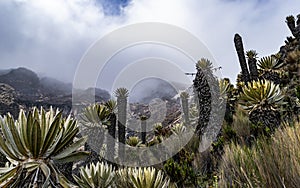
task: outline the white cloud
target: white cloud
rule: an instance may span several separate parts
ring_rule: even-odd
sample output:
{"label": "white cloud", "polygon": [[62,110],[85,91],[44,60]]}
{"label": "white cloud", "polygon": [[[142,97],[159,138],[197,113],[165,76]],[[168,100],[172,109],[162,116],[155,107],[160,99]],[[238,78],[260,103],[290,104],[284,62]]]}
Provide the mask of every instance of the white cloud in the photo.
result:
{"label": "white cloud", "polygon": [[222,74],[227,77],[230,77],[232,81],[235,81],[236,76],[240,69],[234,47],[233,40],[234,33],[239,33],[243,36],[245,50],[255,49],[259,53],[260,57],[277,52],[279,48],[283,43],[285,37],[291,35],[285,24],[285,17],[291,14],[295,15],[299,13],[297,7],[300,7],[300,1],[290,0],[283,2],[279,0],[265,1],[254,0],[252,1],[245,1],[209,0],[211,1],[200,0],[175,1],[169,0],[164,1],[158,0],[134,0],[132,6],[127,9],[128,22],[131,23],[146,21],[156,21],[170,23],[183,27],[195,35],[206,44],[214,56],[218,64],[223,67]]}
{"label": "white cloud", "polygon": [[276,52],[283,43],[286,36],[291,35],[284,22],[286,16],[291,14],[295,15],[299,13],[300,1],[294,0],[287,0],[283,2],[279,0],[266,1],[255,0],[251,1],[227,0],[134,0],[125,8],[120,16],[105,16],[101,7],[95,0],[13,0],[2,0],[0,4],[1,14],[0,22],[1,32],[0,56],[1,68],[7,68],[21,66],[28,67],[39,72],[47,73],[54,77],[71,81],[77,65],[81,57],[90,45],[101,36],[106,33],[127,24],[149,21],[154,21],[172,24],[185,28],[205,43],[212,53],[217,61],[223,68],[222,73],[233,81],[240,70],[233,43],[233,36],[237,32],[243,36],[245,50],[256,49],[260,56]]}
{"label": "white cloud", "polygon": [[[1,34],[6,43],[2,47],[0,53],[0,57],[2,68],[8,68],[22,66],[30,68],[41,73],[47,74],[60,79],[71,81],[77,65],[81,57],[90,45],[103,33],[110,29],[114,24],[119,23],[113,18],[104,16],[101,6],[96,6],[95,1],[91,0],[69,0],[65,1],[57,0],[38,0],[8,1],[9,0],[0,2],[0,6],[4,11],[0,24],[2,28],[7,27],[7,32]],[[12,35],[9,39],[5,40],[6,36]],[[9,50],[5,45],[12,46]]]}

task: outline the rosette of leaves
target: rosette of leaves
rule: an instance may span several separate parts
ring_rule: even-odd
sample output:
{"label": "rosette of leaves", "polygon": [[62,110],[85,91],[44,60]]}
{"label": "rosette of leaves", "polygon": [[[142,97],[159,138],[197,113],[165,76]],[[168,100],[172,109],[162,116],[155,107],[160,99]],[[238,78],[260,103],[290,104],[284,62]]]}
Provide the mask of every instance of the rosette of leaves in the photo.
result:
{"label": "rosette of leaves", "polygon": [[166,138],[170,136],[172,133],[169,127],[168,126],[164,127],[163,126],[161,123],[158,123],[154,124],[154,130],[155,136],[158,136],[162,138]]}
{"label": "rosette of leaves", "polygon": [[135,136],[131,136],[126,140],[126,144],[133,147],[137,147],[141,145],[142,143],[142,141],[138,138],[140,137]]}
{"label": "rosette of leaves", "polygon": [[119,169],[116,174],[117,175],[116,182],[116,186],[121,188],[125,187],[130,188],[165,188],[170,187],[169,178],[167,178],[161,170],[158,170],[152,167],[140,167],[138,168],[127,168]]}
{"label": "rosette of leaves", "polygon": [[78,148],[82,146],[86,141],[85,137],[79,139],[75,141],[74,139],[79,130],[77,125],[77,121],[68,116],[65,120],[62,116],[62,111],[54,111],[52,108],[46,113],[42,107],[40,111],[35,107],[32,112],[31,110],[26,116],[23,110],[20,111],[18,119],[15,121],[13,117],[9,114],[0,118],[0,123],[2,134],[0,137],[0,151],[10,160],[11,165],[0,169],[0,187],[67,187],[69,182],[60,172],[55,164],[60,163],[65,163],[79,160],[88,155],[88,153],[83,151],[78,151]]}
{"label": "rosette of leaves", "polygon": [[85,108],[82,115],[81,114],[81,119],[84,125],[86,126],[90,125],[91,126],[100,125],[104,125],[108,123],[110,112],[108,108],[104,105],[98,104],[96,103]]}
{"label": "rosette of leaves", "polygon": [[260,59],[258,64],[259,70],[259,78],[262,79],[273,81],[275,84],[279,84],[281,83],[281,79],[282,69],[284,65],[281,61],[274,56],[268,56]]}
{"label": "rosette of leaves", "polygon": [[111,187],[114,183],[115,179],[115,172],[113,166],[103,162],[97,162],[96,165],[93,163],[84,167],[80,169],[80,177],[74,175],[74,178],[78,185],[82,188],[96,188],[94,187],[101,188],[107,188]]}
{"label": "rosette of leaves", "polygon": [[225,78],[220,80],[219,81],[219,86],[220,96],[219,96],[221,104],[226,103],[226,105],[225,118],[224,116],[225,121],[229,123],[230,125],[233,121],[233,115],[235,111],[235,104],[237,99],[237,95],[234,86],[229,82],[231,81],[227,78]]}
{"label": "rosette of leaves", "polygon": [[177,135],[182,136],[183,134],[186,130],[186,126],[183,125],[185,124],[179,123],[175,124],[174,126],[172,126],[171,130],[173,134]]}
{"label": "rosette of leaves", "polygon": [[280,125],[281,122],[280,107],[284,104],[283,101],[284,96],[280,90],[279,86],[270,81],[266,80],[261,80],[259,81],[253,81],[243,88],[242,92],[240,96],[240,104],[243,108],[249,112],[249,120],[255,125],[262,124],[266,128],[272,130]]}
{"label": "rosette of leaves", "polygon": [[95,163],[99,161],[99,153],[103,148],[105,146],[104,143],[106,129],[110,122],[109,121],[110,116],[111,112],[107,106],[101,104],[95,103],[85,108],[80,116],[80,120],[79,122],[81,126],[81,133],[82,135],[86,135],[88,136],[88,140],[86,144],[85,145],[85,149],[91,152],[91,154],[83,164],[84,165],[85,165],[89,162],[93,162]]}

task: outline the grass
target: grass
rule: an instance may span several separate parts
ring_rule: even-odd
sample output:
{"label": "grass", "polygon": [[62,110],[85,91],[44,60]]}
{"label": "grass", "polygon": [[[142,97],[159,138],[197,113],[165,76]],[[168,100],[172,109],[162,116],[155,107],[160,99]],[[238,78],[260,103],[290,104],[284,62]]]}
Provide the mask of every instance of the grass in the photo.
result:
{"label": "grass", "polygon": [[220,169],[221,176],[219,181],[220,187],[275,187],[297,188],[300,184],[300,125],[299,123],[292,127],[285,127],[277,130],[275,134],[270,138],[266,138],[266,137],[258,139],[251,148],[245,146],[232,144],[225,146],[225,151]]}

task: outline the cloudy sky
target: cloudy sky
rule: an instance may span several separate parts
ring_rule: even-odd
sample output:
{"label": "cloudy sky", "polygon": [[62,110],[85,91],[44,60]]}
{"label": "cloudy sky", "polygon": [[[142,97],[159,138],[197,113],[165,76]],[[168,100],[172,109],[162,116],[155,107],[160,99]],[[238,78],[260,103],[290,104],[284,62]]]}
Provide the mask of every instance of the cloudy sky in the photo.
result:
{"label": "cloudy sky", "polygon": [[31,69],[42,75],[50,76],[65,81],[72,82],[78,63],[90,46],[97,40],[114,30],[133,23],[152,22],[168,23],[183,28],[191,33],[204,43],[213,55],[218,65],[222,66],[222,75],[234,81],[237,74],[240,70],[234,48],[233,39],[234,34],[239,33],[243,38],[245,50],[255,49],[261,57],[278,51],[280,46],[284,44],[285,37],[291,35],[285,23],[285,17],[289,15],[296,15],[300,13],[300,0],[173,0],[0,0],[0,57],[1,69],[13,68],[23,66]]}

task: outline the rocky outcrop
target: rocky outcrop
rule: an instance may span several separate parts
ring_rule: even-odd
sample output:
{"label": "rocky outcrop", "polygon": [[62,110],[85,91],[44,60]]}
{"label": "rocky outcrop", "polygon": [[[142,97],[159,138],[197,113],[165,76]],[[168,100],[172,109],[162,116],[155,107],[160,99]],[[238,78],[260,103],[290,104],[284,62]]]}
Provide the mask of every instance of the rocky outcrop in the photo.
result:
{"label": "rocky outcrop", "polygon": [[15,89],[9,85],[2,83],[0,83],[0,114],[5,114],[9,112],[12,114],[17,114],[19,110],[19,106],[16,102],[16,99],[17,95]]}

